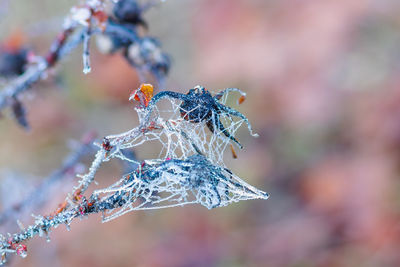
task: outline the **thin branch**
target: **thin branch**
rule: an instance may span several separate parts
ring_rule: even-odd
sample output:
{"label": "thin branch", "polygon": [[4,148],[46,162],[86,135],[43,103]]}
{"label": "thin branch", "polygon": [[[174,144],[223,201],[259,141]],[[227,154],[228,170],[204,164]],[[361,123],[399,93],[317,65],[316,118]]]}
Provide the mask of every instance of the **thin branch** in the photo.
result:
{"label": "thin branch", "polygon": [[82,158],[94,151],[94,147],[92,143],[94,138],[93,133],[83,138],[83,139],[79,146],[72,151],[70,153],[65,159],[61,167],[48,176],[34,191],[18,203],[6,209],[0,213],[0,225],[5,223],[8,221],[16,219],[17,216],[29,207],[33,207],[37,208],[46,202],[47,198],[50,194],[53,185],[66,177],[71,175],[75,175],[74,168],[81,162]]}
{"label": "thin branch", "polygon": [[[24,73],[13,80],[0,91],[0,112],[6,108],[12,106],[15,101],[19,101],[22,94],[32,88],[32,86],[41,80],[47,78],[47,72],[54,67],[66,56],[70,53],[83,42],[83,72],[86,74],[90,72],[90,57],[89,44],[90,38],[94,35],[104,34],[109,36],[128,41],[129,44],[136,44],[141,45],[144,40],[154,40],[146,37],[144,38],[139,37],[136,31],[136,26],[125,23],[120,23],[110,20],[103,23],[95,20],[104,20],[104,17],[96,18],[92,18],[101,14],[92,10],[91,16],[87,19],[92,23],[81,22],[81,17],[74,18],[68,17],[64,24],[64,29],[57,37],[52,44],[48,52],[44,57],[36,56],[33,62],[29,65]],[[160,84],[164,84],[164,76],[157,66],[146,57],[142,65],[133,64],[131,59],[127,58],[138,71],[145,70],[153,73]],[[163,53],[167,66],[162,68],[168,68],[169,60],[167,56]],[[157,1],[153,1],[142,10],[145,11]]]}

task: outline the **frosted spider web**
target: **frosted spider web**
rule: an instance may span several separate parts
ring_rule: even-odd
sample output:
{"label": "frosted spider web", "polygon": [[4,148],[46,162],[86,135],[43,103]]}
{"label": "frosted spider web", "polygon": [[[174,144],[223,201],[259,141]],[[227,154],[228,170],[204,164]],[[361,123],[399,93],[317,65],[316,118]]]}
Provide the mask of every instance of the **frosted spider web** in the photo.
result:
{"label": "frosted spider web", "polygon": [[[134,163],[139,166],[136,170],[123,176],[119,181],[107,188],[94,191],[93,197],[106,205],[102,209],[105,213],[104,221],[110,220],[134,210],[157,209],[198,203],[210,209],[225,206],[231,203],[249,199],[268,199],[268,194],[259,190],[243,181],[229,170],[223,162],[224,152],[234,142],[215,127],[214,133],[208,128],[205,121],[194,123],[183,119],[181,113],[181,100],[165,96],[162,101],[151,101],[148,107],[142,107],[136,108],[139,118],[139,126],[127,132],[117,135],[110,135],[105,138],[107,145],[102,145],[88,173],[81,178],[80,189],[89,185],[102,162],[115,158]],[[241,125],[246,124],[251,134],[254,135],[246,117],[232,116],[219,110],[219,117],[226,130],[233,138]],[[144,148],[149,142],[155,142],[160,145],[160,149],[155,156],[141,162],[126,157],[122,151],[126,149],[133,149],[137,151]],[[219,103],[226,104],[227,95],[219,99]],[[184,113],[195,112],[193,109]],[[240,91],[238,89],[226,91]],[[211,122],[215,125],[214,118]]]}
{"label": "frosted spider web", "polygon": [[108,221],[120,216],[130,211],[139,210],[156,209],[181,206],[198,203],[210,209],[225,206],[233,202],[250,199],[266,199],[268,195],[243,181],[227,169],[222,167],[211,164],[204,156],[198,155],[194,155],[185,160],[177,160],[173,159],[165,161],[157,160],[149,161],[145,161],[141,168],[134,172],[128,174],[115,184],[106,189],[94,191],[94,196],[97,197],[101,196],[100,203],[110,203],[112,209],[108,209],[104,214],[103,221]]}
{"label": "frosted spider web", "polygon": [[[170,98],[165,98],[152,108],[148,109],[136,108],[139,116],[140,126],[130,131],[120,135],[115,135],[106,137],[110,140],[111,145],[117,144],[121,149],[134,148],[148,142],[157,142],[161,148],[156,158],[161,159],[173,158],[174,159],[185,159],[192,155],[201,154],[205,156],[210,161],[219,165],[224,165],[223,157],[226,150],[231,145],[237,146],[234,142],[224,135],[218,127],[214,126],[214,134],[206,125],[206,121],[195,123],[183,119],[180,113],[181,100]],[[246,123],[246,119],[231,116],[225,112],[221,112],[219,118],[227,132],[234,137],[241,126]],[[221,104],[225,104],[229,94],[225,94],[219,101]],[[185,110],[186,113],[196,112],[198,107],[192,110]],[[250,123],[248,127],[252,136],[258,136],[252,133]],[[117,156],[127,160],[120,152]],[[212,117],[212,125],[217,124]],[[147,128],[152,128],[148,132]]]}

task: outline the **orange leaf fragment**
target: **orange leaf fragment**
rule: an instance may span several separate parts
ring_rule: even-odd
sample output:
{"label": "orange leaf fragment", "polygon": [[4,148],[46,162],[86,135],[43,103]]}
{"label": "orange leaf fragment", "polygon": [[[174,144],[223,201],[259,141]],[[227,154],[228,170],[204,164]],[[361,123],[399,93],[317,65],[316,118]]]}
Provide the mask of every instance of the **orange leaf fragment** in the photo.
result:
{"label": "orange leaf fragment", "polygon": [[55,213],[56,216],[58,214],[65,210],[66,206],[67,208],[67,203],[65,200],[64,202],[60,204]]}
{"label": "orange leaf fragment", "polygon": [[94,11],[93,13],[93,17],[95,17],[97,19],[100,29],[104,32],[106,28],[106,24],[108,17],[108,16],[104,11],[98,10],[100,11]]}
{"label": "orange leaf fragment", "polygon": [[137,101],[144,106],[147,107],[149,103],[153,96],[154,87],[150,84],[141,84],[140,87],[131,94],[130,99],[132,99],[132,98]]}

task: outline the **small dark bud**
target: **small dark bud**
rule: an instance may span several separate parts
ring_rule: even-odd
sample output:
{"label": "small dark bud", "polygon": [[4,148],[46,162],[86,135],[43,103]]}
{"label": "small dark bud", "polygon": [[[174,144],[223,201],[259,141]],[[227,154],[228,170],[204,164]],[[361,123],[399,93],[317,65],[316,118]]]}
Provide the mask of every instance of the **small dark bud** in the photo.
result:
{"label": "small dark bud", "polygon": [[154,66],[156,70],[164,75],[167,75],[170,69],[170,65],[171,63],[170,58],[167,54],[163,53],[162,53],[160,58],[156,61],[155,66]]}
{"label": "small dark bud", "polygon": [[105,138],[104,137],[102,145],[103,149],[107,151],[108,152],[112,149],[112,145],[111,147],[109,139]]}
{"label": "small dark bud", "polygon": [[16,51],[10,52],[3,51],[5,52],[0,52],[0,75],[3,76],[17,76],[22,74],[25,70],[25,69],[27,62],[27,54],[26,50],[20,50]]}
{"label": "small dark bud", "polygon": [[14,116],[19,125],[21,125],[24,129],[28,130],[30,128],[28,122],[26,118],[26,111],[24,107],[20,101],[15,98],[13,98],[12,101],[11,109]]}
{"label": "small dark bud", "polygon": [[141,13],[142,11],[140,5],[138,4],[136,0],[119,0],[115,5],[113,9],[114,16],[121,22],[127,23],[138,24],[143,24],[143,20],[141,17]]}

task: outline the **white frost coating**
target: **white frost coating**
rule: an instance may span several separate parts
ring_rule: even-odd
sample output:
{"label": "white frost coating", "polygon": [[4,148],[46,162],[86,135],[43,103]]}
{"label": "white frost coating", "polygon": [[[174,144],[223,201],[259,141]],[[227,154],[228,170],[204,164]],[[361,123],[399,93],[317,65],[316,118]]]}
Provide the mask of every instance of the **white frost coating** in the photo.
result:
{"label": "white frost coating", "polygon": [[84,26],[89,26],[89,21],[91,16],[91,12],[90,11],[87,7],[83,7],[77,8],[78,7],[73,7],[71,10],[71,14],[70,18],[74,21]]}
{"label": "white frost coating", "polygon": [[79,26],[83,27],[85,30],[83,37],[83,73],[87,74],[91,71],[89,53],[89,43],[92,31],[95,31],[98,27],[100,22],[96,19],[94,17],[95,12],[100,11],[104,11],[104,1],[94,0],[86,0],[81,5],[72,7],[69,15],[65,19],[63,25],[64,29],[72,29]]}
{"label": "white frost coating", "polygon": [[82,54],[83,60],[83,73],[86,74],[90,73],[91,71],[90,59],[90,55],[89,46],[91,32],[90,34],[90,28],[88,28],[83,36],[83,56]]}
{"label": "white frost coating", "polygon": [[79,188],[82,194],[86,191],[89,186],[93,181],[96,173],[97,171],[105,160],[105,156],[106,152],[104,150],[100,150],[96,153],[94,161],[92,163],[88,173],[84,175],[76,175],[81,178],[79,181],[79,185],[76,187],[74,187],[73,191],[75,191]]}

